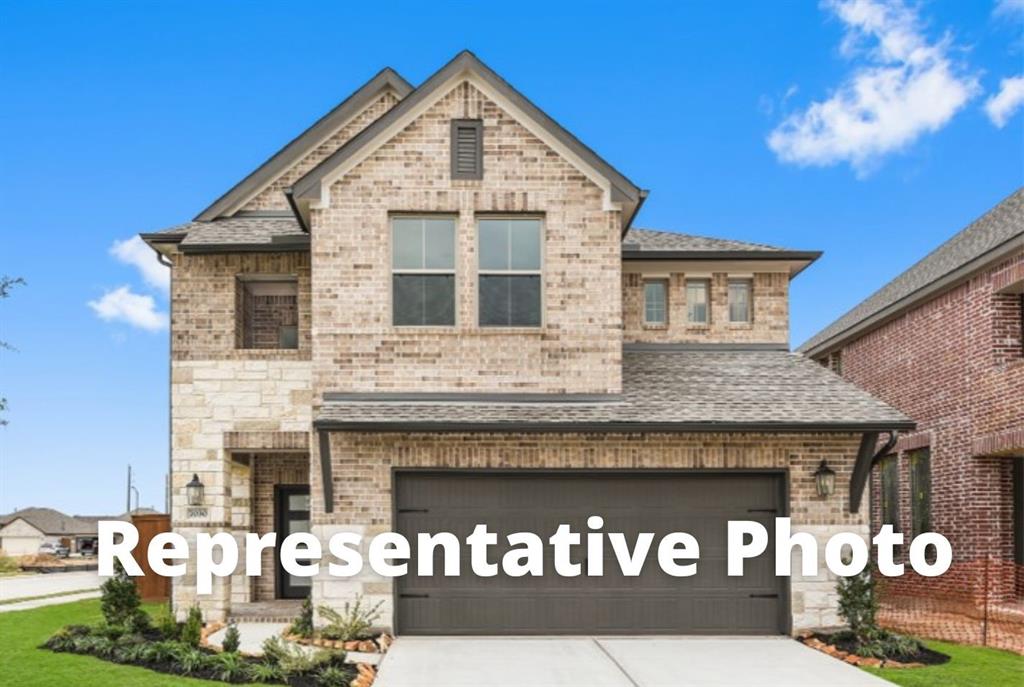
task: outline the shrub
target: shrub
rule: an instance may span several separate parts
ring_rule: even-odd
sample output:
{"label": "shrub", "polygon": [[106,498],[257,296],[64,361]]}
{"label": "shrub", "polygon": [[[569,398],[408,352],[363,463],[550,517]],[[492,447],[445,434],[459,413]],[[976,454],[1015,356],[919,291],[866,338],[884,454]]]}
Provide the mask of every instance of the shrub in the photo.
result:
{"label": "shrub", "polygon": [[7,555],[2,551],[0,551],[0,574],[10,574],[17,573],[20,569],[18,560],[13,557]]}
{"label": "shrub", "polygon": [[75,647],[75,636],[70,633],[67,627],[52,635],[43,645],[43,647],[55,652],[62,652],[73,651]]}
{"label": "shrub", "polygon": [[262,645],[265,661],[278,667],[285,676],[293,676],[305,675],[313,672],[318,668],[336,661],[343,660],[344,653],[324,651],[309,652],[298,646],[284,642],[280,638],[275,636],[267,639]]}
{"label": "shrub", "polygon": [[840,578],[837,586],[839,615],[844,619],[859,643],[864,643],[870,634],[877,631],[876,616],[878,605],[874,592],[875,588],[875,583],[870,573],[870,566],[866,566],[859,574]]}
{"label": "shrub", "polygon": [[222,643],[222,648],[225,653],[237,653],[240,645],[240,635],[237,627],[234,623],[230,623],[227,628]]}
{"label": "shrub", "polygon": [[156,619],[156,627],[164,639],[171,640],[177,640],[180,636],[181,627],[171,611],[169,605],[165,605],[161,609]]}
{"label": "shrub", "polygon": [[240,682],[245,679],[249,672],[246,662],[238,653],[232,652],[227,652],[207,657],[207,667],[212,670],[216,679],[226,682]]}
{"label": "shrub", "polygon": [[912,638],[879,629],[868,633],[864,638],[859,641],[856,653],[861,656],[877,658],[894,658],[914,656],[921,650],[922,646],[918,641]]}
{"label": "shrub", "polygon": [[257,683],[275,683],[284,681],[284,674],[280,667],[274,663],[263,661],[265,662],[252,663],[247,666],[247,673],[246,677],[249,681]]}
{"label": "shrub", "polygon": [[330,665],[320,669],[317,675],[317,682],[322,687],[348,687],[353,677],[352,672],[336,665]]}
{"label": "shrub", "polygon": [[363,595],[357,595],[353,603],[346,602],[341,614],[328,606],[318,606],[319,614],[329,623],[321,631],[321,635],[325,638],[334,640],[349,641],[368,637],[373,622],[379,618],[383,600],[371,607],[363,608]]}
{"label": "shrub", "polygon": [[201,611],[198,606],[194,605],[189,610],[187,618],[180,631],[180,641],[185,644],[191,647],[198,647],[200,643],[203,623]]}
{"label": "shrub", "polygon": [[129,576],[118,560],[115,564],[115,574],[101,585],[102,594],[101,603],[101,609],[106,622],[109,626],[127,626],[138,622],[137,617],[141,612],[140,607],[141,601],[134,582]]}
{"label": "shrub", "polygon": [[164,641],[154,642],[148,645],[149,652],[147,656],[148,660],[154,663],[170,663],[175,662],[179,652],[183,649],[184,645],[176,641],[166,640]]}
{"label": "shrub", "polygon": [[178,649],[174,654],[174,663],[179,673],[183,675],[192,675],[204,667],[207,656],[197,648],[186,645],[180,645]]}
{"label": "shrub", "polygon": [[313,634],[313,608],[311,598],[307,596],[303,602],[300,614],[292,624],[289,629],[289,633],[305,638],[310,638]]}

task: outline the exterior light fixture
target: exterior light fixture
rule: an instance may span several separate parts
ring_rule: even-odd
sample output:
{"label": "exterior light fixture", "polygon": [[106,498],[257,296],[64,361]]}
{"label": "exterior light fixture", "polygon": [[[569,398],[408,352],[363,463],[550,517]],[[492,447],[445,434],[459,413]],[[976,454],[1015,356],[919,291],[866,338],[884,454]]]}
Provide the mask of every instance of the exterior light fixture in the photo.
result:
{"label": "exterior light fixture", "polygon": [[815,479],[817,493],[819,497],[826,498],[833,494],[835,487],[835,471],[828,466],[826,460],[822,459],[817,469],[813,474]]}
{"label": "exterior light fixture", "polygon": [[204,493],[205,489],[203,484],[199,479],[197,474],[194,474],[192,479],[186,486],[187,501],[189,506],[202,506],[204,502]]}

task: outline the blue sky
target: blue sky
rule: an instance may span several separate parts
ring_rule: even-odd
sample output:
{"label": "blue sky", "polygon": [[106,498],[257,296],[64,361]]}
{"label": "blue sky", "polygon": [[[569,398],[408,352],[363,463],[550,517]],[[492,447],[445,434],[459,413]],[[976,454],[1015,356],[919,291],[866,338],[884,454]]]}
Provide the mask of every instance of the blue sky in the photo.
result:
{"label": "blue sky", "polygon": [[212,2],[190,3],[0,3],[0,207],[5,228],[0,271],[28,280],[0,305],[0,336],[19,350],[0,353],[0,394],[9,399],[8,426],[0,429],[0,511],[43,504],[80,514],[123,511],[125,465],[135,465],[142,504],[162,506],[167,458],[167,296],[148,256],[120,240],[187,220],[381,68],[390,64],[415,85],[464,48],[471,49],[531,99],[651,194],[636,225],[826,251],[824,257],[795,281],[792,293],[792,344],[800,343],[1021,185],[1024,180],[1024,51],[1024,2],[921,2],[908,7],[879,0],[837,3],[590,3],[564,7],[552,2],[399,4]]}

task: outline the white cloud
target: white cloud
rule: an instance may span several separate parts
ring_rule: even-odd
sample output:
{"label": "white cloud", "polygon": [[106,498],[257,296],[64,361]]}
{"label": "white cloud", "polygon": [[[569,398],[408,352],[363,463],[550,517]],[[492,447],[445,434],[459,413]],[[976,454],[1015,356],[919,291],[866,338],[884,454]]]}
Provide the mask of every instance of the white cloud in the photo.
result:
{"label": "white cloud", "polygon": [[1016,111],[1024,104],[1024,75],[1002,79],[1000,83],[1000,89],[998,93],[988,98],[985,104],[985,110],[993,124],[999,128],[1003,128]]}
{"label": "white cloud", "polygon": [[170,278],[169,268],[159,262],[157,254],[137,235],[123,241],[115,241],[110,250],[110,254],[122,262],[135,267],[140,273],[145,282],[149,285],[160,290],[164,293],[169,292]]}
{"label": "white cloud", "polygon": [[804,110],[790,115],[768,136],[767,143],[782,162],[800,165],[826,166],[847,162],[861,176],[869,172],[887,155],[904,149],[926,133],[940,130],[979,90],[976,76],[962,73],[951,57],[953,46],[949,35],[936,42],[929,42],[923,31],[923,22],[916,12],[897,0],[828,0],[823,4],[845,25],[845,34],[839,49],[847,59],[862,61],[827,99],[813,102]]}
{"label": "white cloud", "polygon": [[992,13],[997,16],[1013,16],[1019,14],[1024,14],[1024,0],[997,0],[996,5]]}
{"label": "white cloud", "polygon": [[95,312],[100,319],[110,322],[123,322],[135,327],[154,332],[166,329],[168,325],[168,313],[158,311],[153,297],[132,292],[129,286],[126,285],[104,294],[100,299],[88,302],[89,307]]}

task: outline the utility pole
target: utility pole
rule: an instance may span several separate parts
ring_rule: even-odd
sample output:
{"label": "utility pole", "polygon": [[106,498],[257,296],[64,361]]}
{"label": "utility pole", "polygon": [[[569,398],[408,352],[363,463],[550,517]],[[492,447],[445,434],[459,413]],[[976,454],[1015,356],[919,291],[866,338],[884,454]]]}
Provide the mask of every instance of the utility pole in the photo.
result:
{"label": "utility pole", "polygon": [[127,484],[126,495],[127,499],[126,512],[130,514],[132,509],[131,506],[132,488],[132,471],[130,463],[127,469]]}

